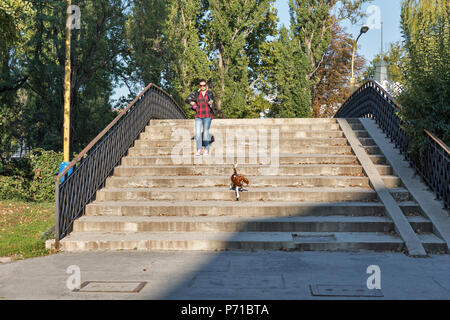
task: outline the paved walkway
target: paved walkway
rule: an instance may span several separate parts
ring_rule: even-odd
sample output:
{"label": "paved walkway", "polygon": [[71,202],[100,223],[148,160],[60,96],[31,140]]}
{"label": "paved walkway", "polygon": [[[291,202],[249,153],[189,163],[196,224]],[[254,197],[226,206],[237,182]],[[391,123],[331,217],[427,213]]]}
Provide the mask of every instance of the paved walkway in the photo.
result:
{"label": "paved walkway", "polygon": [[[222,252],[107,252],[61,253],[50,256],[0,264],[0,299],[256,299],[319,299],[324,297],[312,296],[310,286],[316,284],[361,286],[365,287],[369,276],[366,272],[368,265],[378,265],[381,272],[381,291],[385,297],[371,297],[363,299],[443,299],[450,300],[450,255],[433,255],[426,258],[411,258],[401,253],[341,252],[270,252],[266,251],[256,252],[226,251]],[[81,283],[88,281],[147,281],[145,287],[138,293],[91,293],[70,291],[66,285],[69,275],[65,272],[70,265],[78,265],[81,272]]]}

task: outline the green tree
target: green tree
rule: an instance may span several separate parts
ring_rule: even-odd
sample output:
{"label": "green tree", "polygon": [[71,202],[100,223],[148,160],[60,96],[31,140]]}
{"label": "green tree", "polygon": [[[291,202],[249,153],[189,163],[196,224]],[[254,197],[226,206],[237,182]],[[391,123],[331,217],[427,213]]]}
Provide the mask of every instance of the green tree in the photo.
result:
{"label": "green tree", "polygon": [[35,13],[29,1],[19,0],[0,0],[0,161],[4,164],[21,143],[21,138],[23,130],[23,109],[18,93],[27,81],[28,77],[18,65],[17,62],[18,57],[23,54],[24,46],[31,35],[27,30],[27,25],[30,24]]}
{"label": "green tree", "polygon": [[214,64],[214,87],[217,95],[216,99],[217,107],[227,117],[245,117],[252,113],[248,106],[251,78],[249,71],[250,66],[257,64],[258,55],[253,52],[249,55],[249,40],[253,43],[262,43],[270,34],[271,28],[261,27],[274,17],[272,7],[274,0],[234,0],[228,1],[210,0],[206,18],[204,23],[206,31],[205,35],[206,49]]}
{"label": "green tree", "polygon": [[443,140],[446,144],[450,144],[450,54],[450,26],[449,19],[450,5],[448,1],[442,0],[423,0],[419,2],[406,0],[402,4],[401,23],[407,54],[408,66],[405,72],[405,84],[399,100],[403,107],[400,115],[409,123],[405,128],[412,139],[412,152],[419,150],[425,145],[423,129],[428,130]]}
{"label": "green tree", "polygon": [[308,58],[310,64],[308,73],[306,75],[308,80],[313,79],[317,71],[322,63],[326,53],[326,49],[330,46],[332,29],[335,25],[347,19],[354,23],[364,16],[361,8],[363,4],[373,0],[289,0],[290,13],[291,19],[291,29],[297,42],[298,47]]}
{"label": "green tree", "polygon": [[[71,84],[71,138],[72,150],[79,151],[112,120],[114,114],[111,110],[110,97],[113,91],[114,83],[123,70],[120,60],[126,49],[124,29],[126,18],[125,12],[129,2],[121,0],[99,0],[97,1],[87,1],[80,4],[82,16],[81,29],[72,31],[72,46],[71,61],[72,65]],[[24,87],[27,89],[25,106],[26,126],[25,137],[29,146],[55,150],[62,150],[63,98],[64,65],[65,49],[65,3],[46,0],[34,0],[32,5],[36,12],[31,39],[28,43],[24,57],[20,62],[29,77]]]}
{"label": "green tree", "polygon": [[137,83],[143,88],[151,82],[159,86],[163,86],[163,74],[166,68],[165,50],[164,27],[168,14],[167,10],[168,4],[166,0],[135,0],[129,13],[126,24],[126,30],[128,49],[127,63],[129,79],[124,79],[135,94],[133,88]]}
{"label": "green tree", "polygon": [[186,112],[190,114],[190,108],[184,102],[187,95],[193,90],[198,88],[199,79],[210,79],[211,75],[210,62],[206,53],[201,47],[199,22],[204,12],[201,2],[194,0],[170,0],[167,5],[168,7],[168,14],[163,31],[164,31],[165,45],[164,49],[167,62],[164,76],[166,81],[165,88],[173,95],[180,105],[185,106]]}
{"label": "green tree", "polygon": [[375,67],[382,59],[388,64],[388,68],[390,79],[390,81],[398,83],[402,85],[405,83],[404,71],[405,71],[408,65],[407,61],[407,57],[405,48],[401,42],[396,42],[390,44],[388,51],[383,54],[379,54],[371,61],[364,74],[365,80],[374,79],[375,77]]}
{"label": "green tree", "polygon": [[262,88],[266,94],[274,94],[275,100],[271,110],[272,116],[284,118],[307,117],[311,117],[311,84],[306,75],[309,69],[309,62],[307,56],[298,48],[291,32],[284,27],[280,31],[278,39],[268,43],[263,46],[264,50],[263,65],[262,71],[264,75],[264,80]]}

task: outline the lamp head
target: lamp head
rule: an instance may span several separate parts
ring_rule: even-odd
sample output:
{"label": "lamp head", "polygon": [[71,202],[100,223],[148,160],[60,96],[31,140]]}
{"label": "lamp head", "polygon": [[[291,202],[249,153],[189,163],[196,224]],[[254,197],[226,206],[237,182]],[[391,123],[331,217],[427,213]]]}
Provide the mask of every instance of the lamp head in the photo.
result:
{"label": "lamp head", "polygon": [[362,25],[360,32],[361,34],[365,33],[370,29],[369,26],[365,25],[363,27]]}

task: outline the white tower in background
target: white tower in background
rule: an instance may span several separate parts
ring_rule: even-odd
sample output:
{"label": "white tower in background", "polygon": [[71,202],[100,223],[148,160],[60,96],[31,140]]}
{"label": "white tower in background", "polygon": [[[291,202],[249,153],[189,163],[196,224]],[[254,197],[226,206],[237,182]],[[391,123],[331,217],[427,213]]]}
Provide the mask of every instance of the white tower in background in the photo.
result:
{"label": "white tower in background", "polygon": [[383,22],[381,22],[381,57],[382,57],[381,61],[376,64],[375,69],[375,81],[379,83],[383,88],[387,89],[389,86],[389,74],[388,63],[384,61],[383,56],[384,56],[383,39]]}

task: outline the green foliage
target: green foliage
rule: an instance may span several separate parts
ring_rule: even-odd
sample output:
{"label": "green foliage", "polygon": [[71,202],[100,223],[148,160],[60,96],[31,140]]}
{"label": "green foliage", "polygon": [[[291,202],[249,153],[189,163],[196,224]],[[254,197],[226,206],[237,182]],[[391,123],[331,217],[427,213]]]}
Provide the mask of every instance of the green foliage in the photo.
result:
{"label": "green foliage", "polygon": [[278,40],[268,43],[264,46],[263,71],[266,81],[263,86],[264,92],[276,92],[276,103],[272,108],[272,112],[274,116],[284,118],[302,118],[311,116],[311,83],[307,78],[309,62],[305,54],[296,47],[296,43],[288,29],[282,27]]}
{"label": "green foliage", "polygon": [[450,54],[450,39],[449,8],[450,4],[446,1],[436,0],[438,1],[426,0],[417,3],[411,0],[404,0],[402,7],[402,26],[408,58],[408,67],[405,71],[406,82],[403,90],[400,95],[399,100],[403,107],[400,116],[409,124],[404,127],[412,141],[411,153],[421,152],[426,143],[424,128],[436,135],[448,145],[450,144]]}
{"label": "green foliage", "polygon": [[[213,56],[215,90],[217,94],[216,100],[218,109],[223,111],[224,116],[230,118],[245,117],[248,113],[248,94],[251,81],[250,66],[256,66],[260,56],[258,44],[266,41],[267,36],[273,35],[276,16],[273,15],[272,7],[274,0],[250,0],[245,2],[237,0],[228,1],[210,0],[209,5],[210,13],[206,21],[206,33],[205,37],[208,52]],[[254,51],[245,50],[250,47],[250,41]]]}
{"label": "green foliage", "polygon": [[326,1],[320,0],[289,0],[290,13],[291,19],[291,29],[300,49],[308,58],[309,62],[308,79],[312,79],[320,66],[326,51],[330,44],[333,25],[347,19],[354,23],[360,18],[365,16],[361,9],[363,4],[373,0],[330,0]]}
{"label": "green foliage", "polygon": [[35,149],[28,153],[24,158],[11,160],[0,167],[0,199],[5,200],[23,200],[41,202],[50,202],[54,201],[55,185],[55,180],[58,173],[59,166],[63,159],[63,154],[52,151],[40,149]]}
{"label": "green foliage", "polygon": [[[39,0],[20,1],[10,0],[0,0],[0,17],[9,17],[9,20],[0,18],[1,35],[5,30],[12,30],[18,34],[8,39],[7,46],[0,46],[0,66],[1,70],[0,87],[0,111],[2,115],[0,122],[0,137],[2,158],[6,159],[22,140],[28,147],[56,150],[62,150],[63,95],[66,5],[65,1]],[[71,143],[72,150],[79,151],[103,129],[114,118],[110,97],[113,92],[114,82],[125,73],[124,59],[119,59],[127,53],[124,28],[129,1],[119,0],[97,0],[78,3],[82,14],[81,29],[72,31]],[[4,10],[5,2],[9,7],[18,5],[16,10]],[[7,21],[14,22],[12,26],[7,25]]]}
{"label": "green foliage", "polygon": [[189,93],[198,88],[199,79],[210,79],[212,75],[210,68],[210,62],[206,53],[199,45],[201,35],[199,31],[201,27],[200,22],[204,13],[204,9],[201,2],[196,0],[171,0],[167,1],[167,17],[164,22],[165,48],[166,55],[165,55],[167,70],[164,75],[166,82],[167,91],[173,95],[180,105],[185,107],[186,112],[191,118],[195,114],[184,101]]}
{"label": "green foliage", "polygon": [[31,164],[34,175],[33,179],[30,184],[29,192],[32,199],[38,202],[51,202],[55,200],[55,182],[60,163],[63,161],[63,154],[52,151],[48,151],[41,149],[36,149],[31,152],[30,159]]}
{"label": "green foliage", "polygon": [[0,200],[29,200],[30,198],[29,187],[30,183],[27,179],[22,176],[14,175],[16,176],[4,176],[0,175]]}
{"label": "green foliage", "polygon": [[365,80],[374,79],[375,77],[375,66],[383,59],[388,65],[390,81],[398,83],[404,86],[405,80],[404,73],[408,65],[407,57],[405,48],[401,42],[397,42],[395,43],[391,43],[389,48],[387,52],[382,55],[380,54],[376,55],[374,59],[371,61],[369,66],[368,66],[364,75]]}

